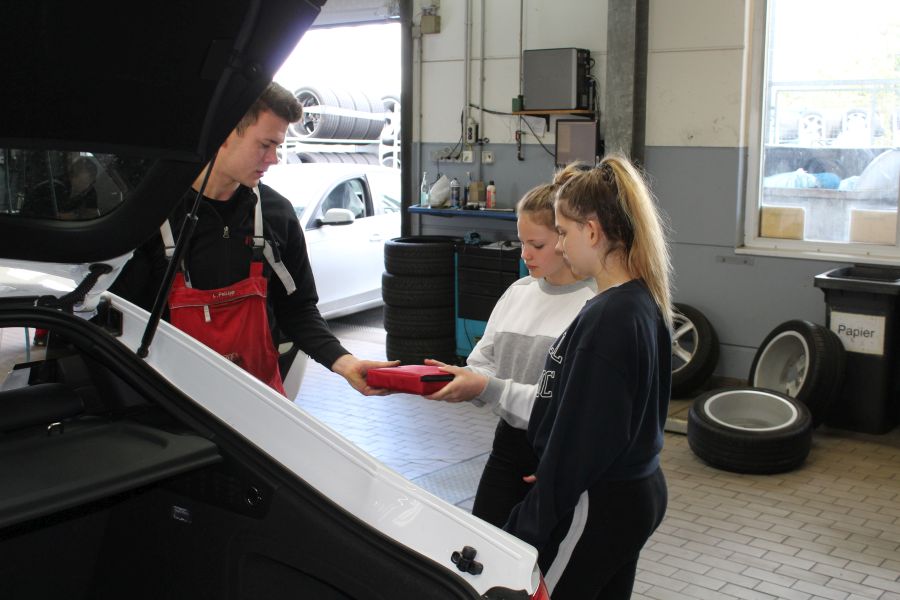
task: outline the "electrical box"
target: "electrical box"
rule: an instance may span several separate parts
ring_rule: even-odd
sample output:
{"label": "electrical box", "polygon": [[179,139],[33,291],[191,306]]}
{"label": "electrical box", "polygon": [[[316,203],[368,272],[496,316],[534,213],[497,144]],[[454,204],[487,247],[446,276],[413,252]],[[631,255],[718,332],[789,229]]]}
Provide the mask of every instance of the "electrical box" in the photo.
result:
{"label": "electrical box", "polygon": [[421,16],[421,30],[422,34],[433,34],[440,33],[441,29],[441,18],[439,15],[430,14]]}
{"label": "electrical box", "polygon": [[555,49],[524,50],[523,55],[523,110],[572,110],[591,109],[593,101],[590,75],[591,59],[589,50],[574,48],[559,48]]}

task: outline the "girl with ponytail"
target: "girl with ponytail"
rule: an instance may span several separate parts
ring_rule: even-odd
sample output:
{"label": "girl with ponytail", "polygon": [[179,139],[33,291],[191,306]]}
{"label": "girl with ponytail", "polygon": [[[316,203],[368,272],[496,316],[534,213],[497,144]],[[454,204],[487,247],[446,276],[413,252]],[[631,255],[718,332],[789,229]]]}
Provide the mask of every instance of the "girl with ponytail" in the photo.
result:
{"label": "girl with ponytail", "polygon": [[514,509],[504,528],[538,548],[540,565],[553,600],[630,598],[640,549],[663,519],[667,502],[666,484],[659,461],[671,384],[671,324],[670,263],[662,219],[642,175],[625,157],[607,156],[595,167],[572,164],[557,175],[555,209],[559,248],[576,276],[593,278],[599,290],[552,345],[544,367],[529,424],[528,437],[539,459],[530,492]]}

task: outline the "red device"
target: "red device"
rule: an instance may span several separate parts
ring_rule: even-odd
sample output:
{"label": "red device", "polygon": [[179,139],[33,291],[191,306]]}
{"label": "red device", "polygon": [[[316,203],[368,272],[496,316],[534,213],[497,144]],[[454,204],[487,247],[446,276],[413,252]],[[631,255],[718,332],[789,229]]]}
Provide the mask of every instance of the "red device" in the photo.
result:
{"label": "red device", "polygon": [[443,387],[454,378],[454,375],[443,371],[438,366],[420,365],[403,365],[401,366],[371,369],[367,372],[366,379],[369,386],[376,388],[383,388],[395,391],[426,395],[434,393]]}

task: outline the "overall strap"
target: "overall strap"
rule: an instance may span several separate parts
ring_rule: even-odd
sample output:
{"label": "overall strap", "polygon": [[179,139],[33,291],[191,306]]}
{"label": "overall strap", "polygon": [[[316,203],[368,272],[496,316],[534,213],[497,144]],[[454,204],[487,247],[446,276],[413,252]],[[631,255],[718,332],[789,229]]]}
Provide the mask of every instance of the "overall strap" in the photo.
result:
{"label": "overall strap", "polygon": [[160,228],[160,234],[161,234],[164,246],[166,259],[170,260],[174,254],[175,242],[171,226],[168,219],[166,219]]}
{"label": "overall strap", "polygon": [[254,227],[253,244],[254,248],[262,248],[263,255],[283,285],[288,295],[292,294],[296,289],[295,283],[291,275],[283,263],[280,259],[280,254],[276,256],[276,251],[268,241],[263,238],[263,221],[260,194],[258,186],[254,186],[252,190],[256,197],[254,223]]}
{"label": "overall strap", "polygon": [[[263,221],[260,196],[258,186],[251,188],[255,196],[254,227],[252,242],[254,253],[261,250],[262,254],[282,283],[288,295],[296,291],[296,285],[291,275],[269,242],[263,236]],[[160,227],[160,232],[163,242],[166,257],[169,261],[174,254],[175,242],[170,222],[167,218]],[[185,273],[185,282],[187,287],[191,287],[190,278],[186,275],[187,271],[183,263],[181,271]]]}

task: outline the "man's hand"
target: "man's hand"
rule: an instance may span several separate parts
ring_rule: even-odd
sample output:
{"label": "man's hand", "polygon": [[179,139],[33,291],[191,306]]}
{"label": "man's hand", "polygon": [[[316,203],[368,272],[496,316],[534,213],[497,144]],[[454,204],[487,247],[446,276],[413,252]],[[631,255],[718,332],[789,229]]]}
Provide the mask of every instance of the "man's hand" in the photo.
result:
{"label": "man's hand", "polygon": [[441,367],[442,370],[455,376],[448,384],[433,394],[424,397],[431,400],[440,400],[450,402],[461,402],[471,400],[483,392],[488,382],[488,377],[466,368],[453,366],[431,359],[426,359],[425,364]]}
{"label": "man's hand", "polygon": [[367,385],[365,377],[369,369],[388,367],[393,367],[399,365],[399,361],[381,361],[361,360],[349,353],[338,358],[331,366],[331,370],[345,378],[350,385],[362,394],[368,396],[389,394],[391,391],[380,388],[373,388]]}

